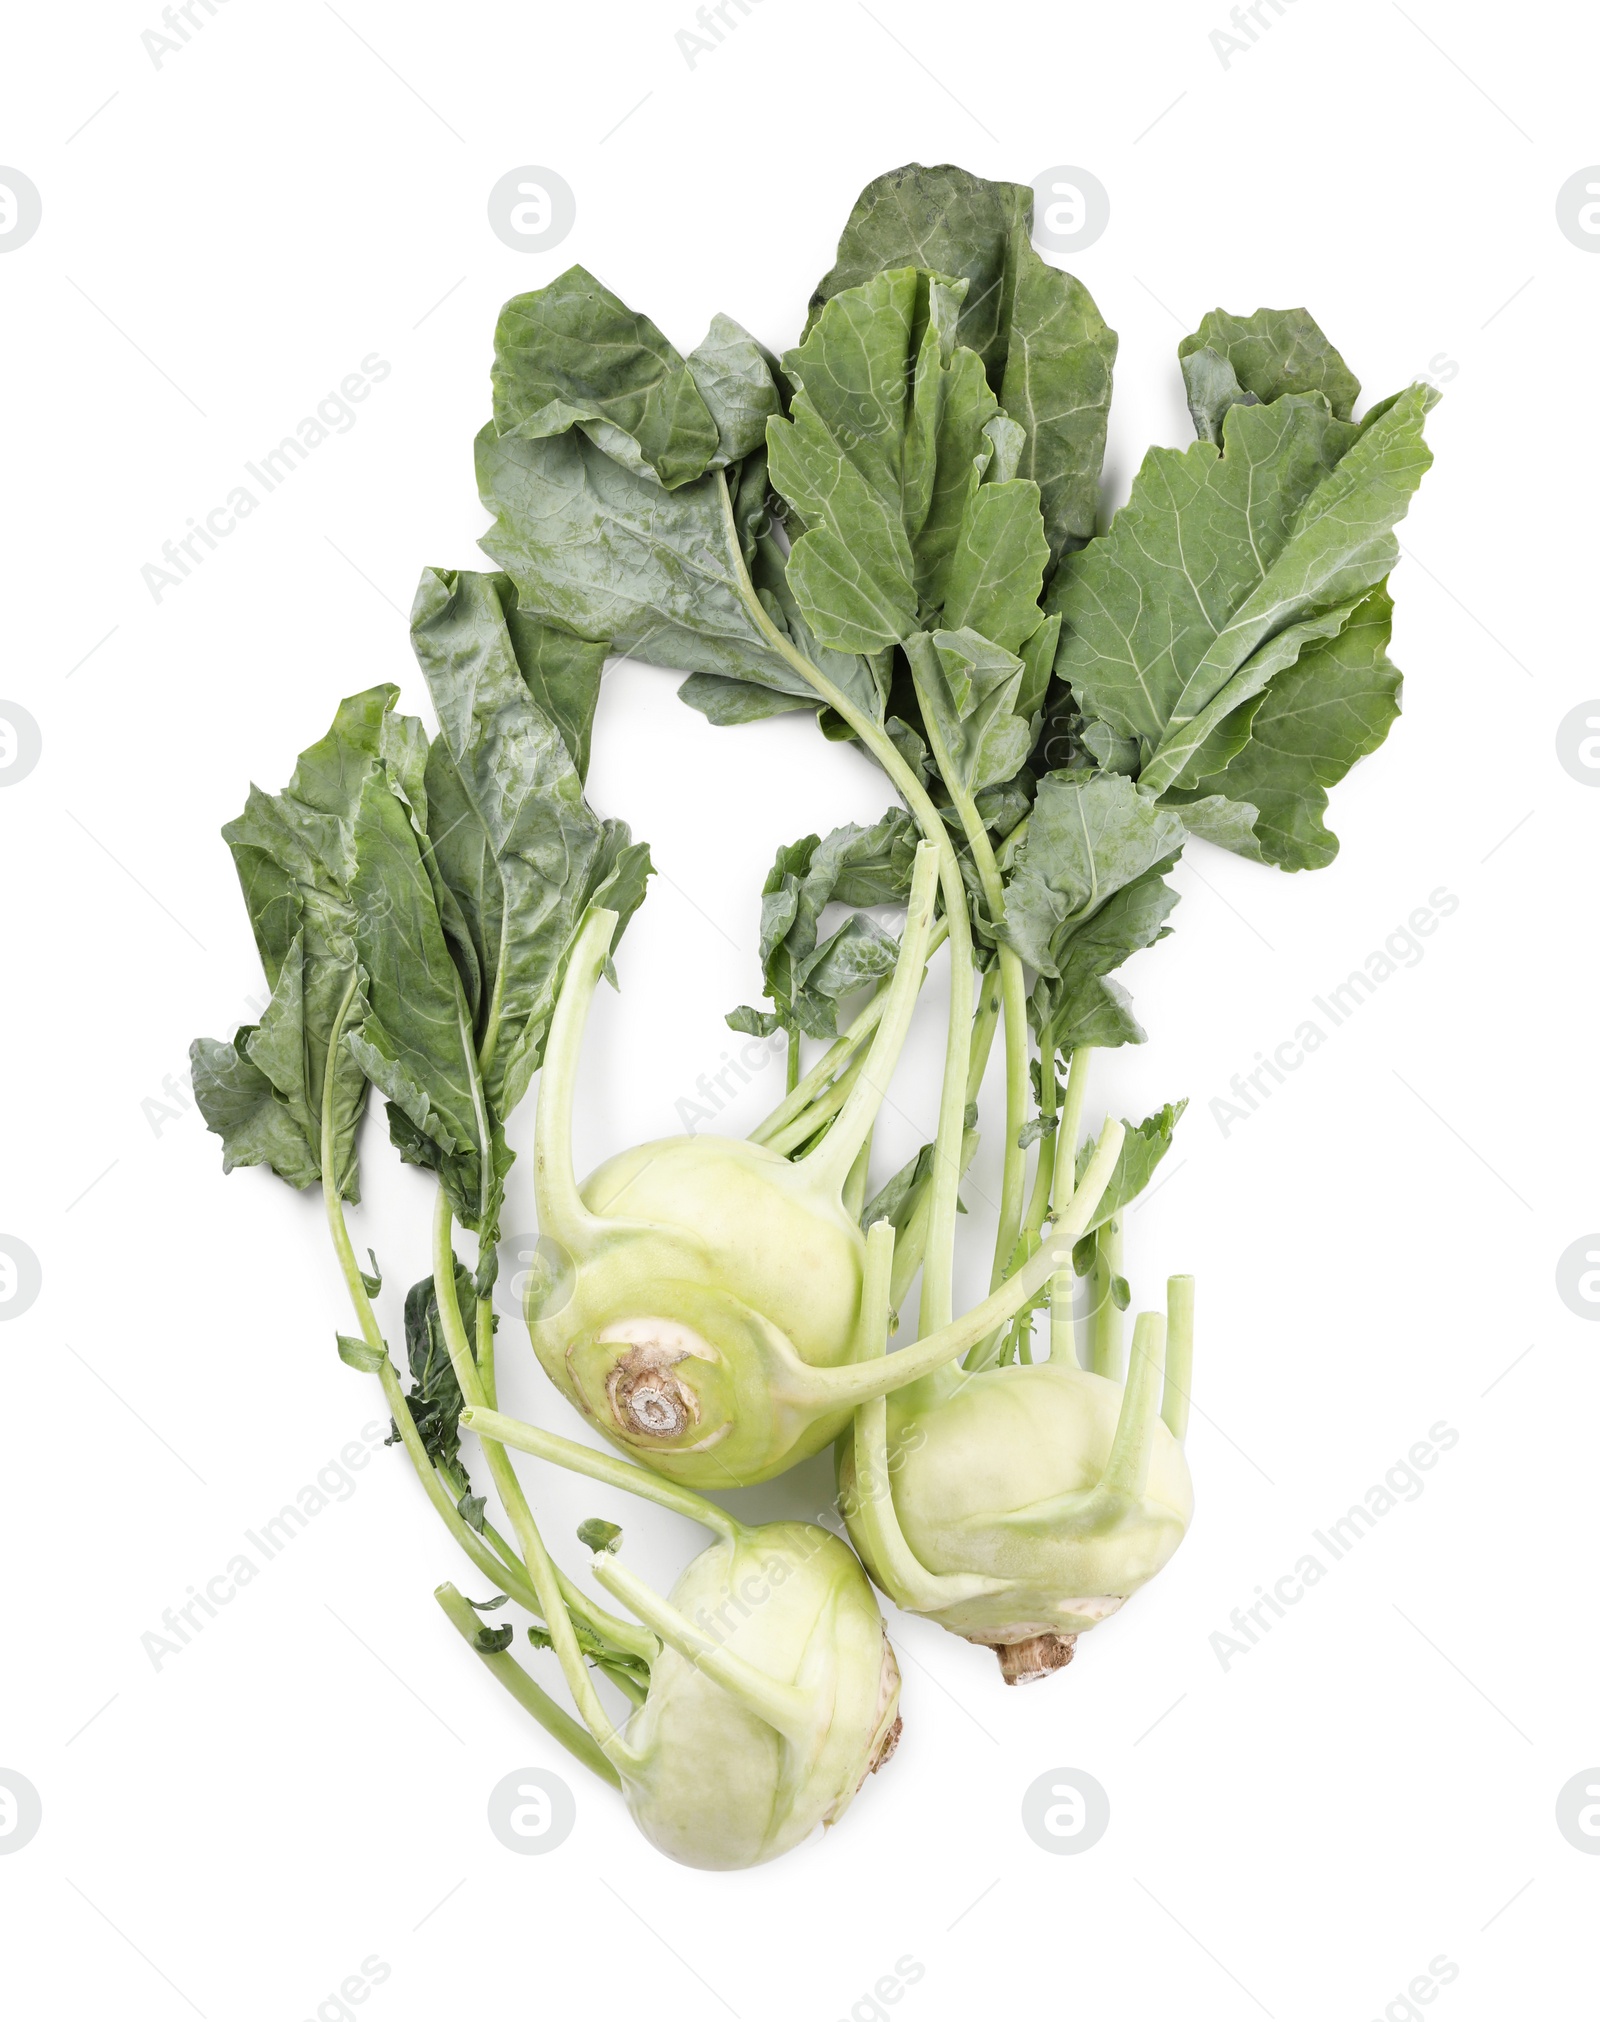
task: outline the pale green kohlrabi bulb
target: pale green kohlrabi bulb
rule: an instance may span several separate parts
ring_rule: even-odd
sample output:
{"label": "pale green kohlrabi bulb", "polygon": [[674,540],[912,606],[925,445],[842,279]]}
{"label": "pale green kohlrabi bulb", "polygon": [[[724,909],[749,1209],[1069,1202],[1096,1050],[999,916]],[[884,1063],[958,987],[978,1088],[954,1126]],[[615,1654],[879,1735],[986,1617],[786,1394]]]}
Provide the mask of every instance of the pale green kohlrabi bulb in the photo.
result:
{"label": "pale green kohlrabi bulb", "polygon": [[1120,1381],[1120,1332],[1102,1316],[1090,1340],[1097,1367],[1080,1368],[1071,1331],[1069,1274],[1055,1278],[1051,1360],[968,1372],[944,1369],[908,1390],[864,1406],[840,1447],[841,1504],[854,1544],[879,1585],[902,1609],[929,1616],[958,1635],[995,1648],[1008,1684],[1039,1678],[1069,1662],[1076,1637],[1119,1609],[1177,1551],[1193,1512],[1193,1491],[1182,1443],[1187,1424],[1193,1332],[1193,1279],[1169,1278],[1167,1313],[1138,1316],[1126,1382]]}
{"label": "pale green kohlrabi bulb", "polygon": [[638,1826],[658,1849],[686,1865],[707,1869],[743,1869],[775,1858],[841,1817],[865,1779],[888,1759],[899,1737],[899,1673],[871,1585],[849,1548],[821,1526],[798,1521],[743,1526],[712,1503],[642,1470],[486,1409],[465,1411],[462,1426],[681,1512],[717,1532],[717,1541],[691,1561],[665,1601],[602,1549],[593,1558],[594,1577],[659,1638],[647,1691],[623,1729],[595,1733]]}
{"label": "pale green kohlrabi bulb", "polygon": [[[532,1285],[526,1311],[533,1345],[550,1379],[608,1440],[672,1479],[694,1487],[721,1489],[767,1480],[825,1446],[844,1429],[856,1404],[914,1380],[972,1346],[1038,1288],[1019,1277],[962,1319],[887,1359],[862,1335],[864,1239],[842,1196],[850,1171],[871,1129],[912,1017],[933,924],[938,863],[931,845],[917,851],[900,953],[871,1050],[833,1125],[812,1152],[794,1162],[765,1146],[708,1135],[667,1139],[612,1157],[579,1188],[570,1158],[573,1093],[584,1020],[610,946],[612,915],[592,914],[572,955],[553,1019],[538,1098],[534,1181],[542,1238],[566,1253],[567,1266]],[[1119,1127],[1080,1194],[1096,1197],[1115,1161]]]}

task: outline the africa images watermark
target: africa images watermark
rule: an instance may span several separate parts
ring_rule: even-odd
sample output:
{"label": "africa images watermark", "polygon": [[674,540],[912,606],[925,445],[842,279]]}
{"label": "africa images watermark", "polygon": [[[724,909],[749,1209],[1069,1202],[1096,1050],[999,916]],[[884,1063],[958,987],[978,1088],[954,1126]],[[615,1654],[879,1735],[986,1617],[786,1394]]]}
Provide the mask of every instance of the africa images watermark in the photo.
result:
{"label": "africa images watermark", "polygon": [[1326,1040],[1403,968],[1415,968],[1426,955],[1422,940],[1436,932],[1441,921],[1458,911],[1460,900],[1443,885],[1430,892],[1427,903],[1412,910],[1406,923],[1389,932],[1381,949],[1376,949],[1340,983],[1310,1000],[1327,1024],[1307,1016],[1269,1055],[1258,1049],[1256,1068],[1234,1075],[1229,1085],[1230,1097],[1213,1097],[1207,1108],[1225,1139],[1234,1126],[1250,1118]]}
{"label": "africa images watermark", "polygon": [[725,1065],[713,1075],[700,1074],[695,1085],[696,1097],[680,1097],[675,1104],[675,1113],[684,1132],[693,1135],[700,1124],[713,1122],[741,1088],[751,1085],[762,1067],[785,1054],[788,1042],[786,1033],[781,1030],[766,1037],[748,1039],[740,1048],[737,1059],[725,1048],[720,1056]]}
{"label": "africa images watermark", "polygon": [[[1287,10],[1285,0],[1254,0],[1254,4],[1238,5],[1232,8],[1229,19],[1232,32],[1225,29],[1213,29],[1207,38],[1224,71],[1228,69],[1236,55],[1247,53],[1274,24],[1267,11],[1269,6],[1276,17],[1282,18]],[[1287,4],[1295,4],[1295,0],[1287,0]]]}
{"label": "africa images watermark", "polygon": [[700,34],[691,29],[678,29],[674,39],[688,66],[692,71],[701,55],[712,53],[740,23],[733,10],[737,7],[739,16],[748,17],[752,11],[751,0],[714,0],[714,4],[699,6],[695,18]]}
{"label": "africa images watermark", "polygon": [[202,521],[190,515],[187,532],[163,543],[161,564],[148,562],[141,566],[141,578],[157,605],[170,589],[180,586],[213,551],[332,434],[346,434],[357,422],[356,406],[390,375],[393,366],[377,352],[368,352],[356,370],[344,376],[337,390],[331,389],[298,424],[293,434],[285,435],[274,448],[243,466],[257,489],[243,483],[233,486],[223,501],[206,512]]}
{"label": "africa images watermark", "polygon": [[385,1424],[372,1420],[361,1427],[359,1439],[348,1442],[275,1515],[243,1533],[251,1551],[239,1550],[201,1586],[189,1585],[187,1600],[164,1610],[159,1630],[145,1630],[139,1639],[157,1673],[168,1659],[183,1652],[220,1612],[334,1502],[348,1502],[359,1485],[355,1476],[369,1464],[374,1452],[387,1443]]}
{"label": "africa images watermark", "polygon": [[1427,1436],[1411,1445],[1406,1457],[1393,1463],[1363,1497],[1324,1529],[1313,1530],[1312,1535],[1325,1557],[1308,1550],[1268,1588],[1257,1585],[1255,1601],[1231,1612],[1229,1631],[1214,1631],[1207,1640],[1225,1674],[1235,1659],[1247,1654],[1326,1576],[1332,1565],[1345,1558],[1402,1501],[1415,1503],[1426,1489],[1422,1475],[1436,1466],[1440,1456],[1458,1445],[1460,1434],[1443,1419],[1429,1427]]}

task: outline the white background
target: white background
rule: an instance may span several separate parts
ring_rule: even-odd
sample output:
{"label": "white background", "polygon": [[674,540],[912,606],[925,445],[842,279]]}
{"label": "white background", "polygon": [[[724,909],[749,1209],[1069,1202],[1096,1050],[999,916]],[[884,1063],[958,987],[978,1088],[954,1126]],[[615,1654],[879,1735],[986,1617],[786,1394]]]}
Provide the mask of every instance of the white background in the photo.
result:
{"label": "white background", "polygon": [[[42,725],[40,766],[0,796],[6,959],[1,1226],[42,1258],[43,1294],[0,1332],[7,1588],[0,1759],[43,1793],[43,1829],[0,1868],[5,1989],[17,2014],[175,2019],[609,2013],[787,2022],[1069,2011],[1128,2019],[1588,2014],[1599,1867],[1556,1832],[1556,1791],[1600,1757],[1594,1611],[1599,1334],[1557,1299],[1556,1257],[1600,1221],[1592,1170],[1595,795],[1556,764],[1556,724],[1600,689],[1593,648],[1598,260],[1558,234],[1556,190],[1599,155],[1593,11],[1294,0],[1224,66],[1222,0],[1107,6],[762,0],[691,67],[674,40],[690,8],[223,0],[158,67],[141,43],[152,5],[20,9],[8,22],[0,156],[41,188],[43,228],[0,263],[6,611],[1,691]],[[473,1665],[428,1596],[461,1568],[397,1452],[381,1455],[182,1652],[155,1669],[140,1642],[377,1413],[375,1386],[334,1359],[343,1296],[315,1205],[257,1171],[232,1176],[181,1093],[191,1034],[232,1032],[259,980],[220,827],[254,779],[276,788],[344,693],[389,678],[423,708],[403,618],[421,565],[472,566],[483,525],[470,470],[498,304],[582,260],[687,349],[717,308],[786,346],[861,184],[910,158],[1016,179],[1079,163],[1111,192],[1110,230],[1072,262],[1121,336],[1106,505],[1119,503],[1146,444],[1188,440],[1174,345],[1208,308],[1307,303],[1376,397],[1425,373],[1447,384],[1396,584],[1406,715],[1335,799],[1338,863],[1292,879],[1194,845],[1172,938],[1127,972],[1151,1043],[1102,1063],[1099,1099],[1137,1117],[1171,1095],[1192,1098],[1166,1184],[1131,1224],[1136,1299],[1182,1268],[1200,1279],[1194,1530],[1173,1566],[1048,1684],[1008,1693],[990,1656],[889,1611],[906,1676],[904,1745],[827,1842],[742,1876],[676,1869]],[[881,778],[798,719],[716,732],[676,703],[670,676],[618,664],[602,696],[592,793],[651,843],[660,872],[591,1027],[579,1164],[675,1128],[674,1107],[729,1044],[721,1013],[757,995],[756,895],[777,843],[884,807]],[[181,585],[154,601],[139,573],[371,352],[393,369],[338,433]],[[1459,910],[1257,1113],[1224,1134],[1208,1106],[1440,885]],[[1224,1669],[1209,1640],[1441,1419],[1460,1443],[1259,1645]],[[426,1195],[375,1130],[357,1230],[386,1266],[385,1324],[424,1265]],[[577,226],[557,251],[514,253],[487,229],[489,186],[524,162],[554,167],[577,192]],[[1075,1859],[1041,1852],[1020,1827],[1021,1792],[1054,1767],[1087,1769],[1111,1794],[1110,1832]],[[488,1789],[530,1764],[568,1776],[578,1825],[559,1851],[519,1859],[486,1829]],[[664,1586],[697,1543],[688,1525],[541,1479],[552,1537],[592,1512],[622,1518],[632,1564]],[[884,1170],[932,1128],[939,1014],[931,1002],[880,1143]],[[510,1327],[501,1337],[508,1407],[576,1430]],[[810,1515],[830,1494],[825,1456],[743,1503]],[[993,1145],[969,1188],[965,1284],[983,1278]],[[375,1954],[390,1971],[354,2010],[330,1997]],[[1459,1971],[1414,2011],[1398,1997],[1443,1954]],[[781,1091],[777,1066],[726,1117],[744,1130]],[[886,2008],[870,1992],[908,1956],[924,1969]]]}

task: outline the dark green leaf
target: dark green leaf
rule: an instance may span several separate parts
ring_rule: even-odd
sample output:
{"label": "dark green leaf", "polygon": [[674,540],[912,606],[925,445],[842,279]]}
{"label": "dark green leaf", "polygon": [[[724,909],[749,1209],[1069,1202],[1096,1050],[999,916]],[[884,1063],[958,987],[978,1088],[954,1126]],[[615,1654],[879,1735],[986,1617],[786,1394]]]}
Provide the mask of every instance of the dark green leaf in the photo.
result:
{"label": "dark green leaf", "polygon": [[[647,849],[631,843],[625,824],[601,821],[588,806],[569,744],[534,698],[517,658],[505,610],[511,588],[503,577],[427,570],[421,579],[412,615],[412,639],[441,723],[427,763],[429,828],[435,864],[454,901],[456,953],[464,979],[480,979],[471,1040],[481,1062],[484,1095],[495,1118],[504,1123],[542,1060],[545,1035],[570,952],[589,906],[597,904],[619,911],[618,937],[638,902],[649,867]],[[421,1117],[408,1110],[424,1135],[440,1139]],[[471,943],[462,961],[461,936]]]}
{"label": "dark green leaf", "polygon": [[713,317],[708,335],[685,361],[720,434],[715,461],[721,464],[736,464],[763,446],[767,418],[783,410],[775,360],[737,322],[719,313]]}
{"label": "dark green leaf", "polygon": [[783,1029],[783,1022],[777,1014],[760,1011],[750,1006],[739,1006],[725,1016],[725,1022],[731,1029],[764,1039]]}
{"label": "dark green leaf", "polygon": [[480,1495],[469,1494],[462,1495],[457,1504],[458,1513],[470,1529],[479,1534],[484,1533],[486,1498]]}
{"label": "dark green leaf", "polygon": [[913,163],[876,179],[863,190],[840,239],[836,264],[813,294],[807,336],[828,300],[886,270],[913,266],[966,282],[955,338],[980,354],[991,390],[1026,433],[1015,474],[1038,484],[1052,559],[1090,538],[1094,528],[1116,343],[1081,283],[1045,263],[1031,245],[1032,191],[1025,185],[987,181],[951,165],[928,167]]}
{"label": "dark green leaf", "polygon": [[1007,883],[1002,937],[1027,963],[1047,976],[1060,977],[1072,941],[1116,894],[1180,851],[1185,837],[1181,820],[1140,793],[1133,783],[1116,775],[1051,774],[1040,781],[1031,821]]}
{"label": "dark green leaf", "polygon": [[622,1531],[620,1526],[601,1519],[587,1519],[577,1527],[577,1537],[586,1548],[595,1552],[603,1551],[614,1552],[619,1549],[622,1539]]}
{"label": "dark green leaf", "polygon": [[743,1006],[728,1018],[733,1027],[766,1036],[780,1024],[822,1039],[836,1036],[838,1008],[842,998],[887,974],[894,964],[898,944],[868,916],[856,912],[823,940],[818,923],[830,902],[862,907],[906,902],[916,841],[915,825],[904,809],[892,808],[869,828],[849,823],[821,839],[813,835],[780,849],[763,888],[760,947],[766,990],[777,1009],[772,1028],[757,1030],[765,1015]]}
{"label": "dark green leaf", "polygon": [[388,1359],[386,1352],[380,1347],[373,1347],[363,1339],[342,1334],[335,1335],[339,1357],[346,1365],[366,1373],[376,1373],[386,1366]]}
{"label": "dark green leaf", "polygon": [[1028,719],[1016,713],[1025,663],[972,629],[915,634],[906,646],[926,724],[932,728],[943,761],[941,769],[952,786],[972,796],[1010,781],[1028,758],[1034,740]]}
{"label": "dark green leaf", "polygon": [[574,265],[545,288],[513,298],[502,310],[496,332],[493,374],[494,424],[500,434],[539,438],[559,436],[577,424],[609,455],[635,469],[650,469],[668,490],[702,475],[719,449],[719,430],[688,364],[648,318],[631,310],[583,268]]}
{"label": "dark green leaf", "polygon": [[1381,417],[1358,426],[1336,418],[1321,394],[1287,394],[1269,405],[1232,407],[1223,422],[1223,453],[1202,440],[1183,452],[1152,449],[1108,535],[1062,566],[1049,597],[1064,622],[1057,669],[1083,710],[1139,744],[1141,785],[1153,793],[1196,785],[1192,762],[1228,719],[1310,646],[1336,636],[1391,569],[1398,552],[1393,529],[1432,458],[1421,437],[1424,417],[1438,395],[1422,384],[1409,389]]}
{"label": "dark green leaf", "polygon": [[356,865],[350,891],[356,910],[356,942],[368,981],[366,1018],[346,1042],[369,1078],[441,1154],[461,1160],[470,1192],[486,1184],[483,1169],[492,1152],[480,1122],[482,1100],[473,1035],[461,983],[444,938],[434,893],[411,813],[380,774],[365,781],[355,822]]}
{"label": "dark green leaf", "polygon": [[508,1623],[493,1627],[485,1625],[478,1628],[474,1641],[474,1647],[482,1654],[499,1654],[508,1649],[514,1640],[514,1631],[512,1625]]}
{"label": "dark green leaf", "polygon": [[1198,436],[1217,445],[1222,441],[1222,418],[1232,404],[1271,403],[1286,394],[1318,393],[1325,397],[1334,415],[1348,422],[1361,389],[1358,381],[1305,309],[1259,310],[1249,317],[1236,317],[1219,309],[1208,313],[1198,330],[1180,343],[1179,354]]}
{"label": "dark green leaf", "polygon": [[[373,777],[390,779],[396,791],[421,798],[424,739],[419,723],[392,715],[397,689],[385,684],[343,701],[326,736],[301,754],[287,790],[275,797],[252,787],[243,813],[222,830],[234,860],[272,997],[259,1026],[244,1028],[231,1046],[201,1041],[194,1054],[196,1097],[210,1127],[224,1137],[225,1166],[266,1163],[297,1187],[319,1178],[322,1113],[329,1080],[329,1050],[342,1015],[347,1029],[364,1015],[349,885],[354,869],[354,824],[363,785]],[[331,1061],[332,1131],[342,1198],[357,1199],[356,1130],[366,1095],[366,1077],[342,1046]]]}
{"label": "dark green leaf", "polygon": [[866,1205],[861,1216],[861,1226],[865,1231],[878,1221],[888,1220],[899,1233],[903,1231],[931,1177],[934,1146],[926,1143],[885,1185]]}
{"label": "dark green leaf", "polygon": [[[1088,1235],[1105,1225],[1113,1216],[1136,1200],[1147,1188],[1157,1167],[1170,1149],[1176,1127],[1187,1106],[1186,1100],[1168,1104],[1136,1126],[1127,1123],[1123,1144],[1107,1186],[1089,1226]],[[1093,1145],[1084,1145],[1077,1153],[1076,1178],[1081,1180],[1093,1155]]]}
{"label": "dark green leaf", "polygon": [[1001,416],[977,354],[955,343],[960,290],[933,275],[908,268],[878,275],[828,301],[804,342],[784,360],[796,390],[789,419],[768,423],[768,455],[772,481],[805,522],[788,561],[787,583],[815,639],[840,653],[874,654],[922,628],[922,614],[945,606],[952,630],[968,625],[1008,649],[1030,635],[1040,623],[1037,605],[1048,555],[1035,484],[1008,477],[1019,441],[1016,425]]}
{"label": "dark green leaf", "polygon": [[579,432],[543,440],[497,435],[491,426],[477,438],[478,482],[484,505],[496,518],[482,544],[513,580],[525,605],[583,638],[609,640],[614,650],[688,673],[728,675],[814,701],[813,693],[776,648],[758,621],[723,475],[716,471],[672,491],[614,461]]}
{"label": "dark green leaf", "polygon": [[1205,746],[1197,753],[1195,789],[1167,796],[1189,827],[1208,834],[1196,821],[1197,803],[1221,795],[1228,809],[1242,808],[1244,833],[1232,840],[1211,830],[1210,838],[1289,870],[1324,867],[1336,855],[1339,843],[1323,822],[1330,787],[1338,783],[1357,760],[1379,747],[1399,712],[1401,676],[1387,656],[1393,606],[1381,585],[1359,607],[1338,636],[1305,649],[1294,663],[1274,677],[1248,717],[1248,741],[1214,771]]}
{"label": "dark green leaf", "polygon": [[[432,1275],[415,1283],[406,1296],[404,1314],[407,1357],[413,1383],[407,1400],[428,1457],[453,1469],[459,1477],[459,1417],[464,1404],[446,1342]],[[456,1296],[467,1328],[469,1345],[474,1341],[471,1323],[464,1318],[473,1310],[473,1286],[470,1274],[456,1259]],[[482,1529],[482,1502],[479,1498],[476,1521],[462,1498],[459,1511],[474,1529]]]}
{"label": "dark green leaf", "polygon": [[368,1254],[373,1269],[370,1273],[362,1271],[360,1274],[364,1289],[370,1298],[376,1298],[382,1291],[382,1275],[374,1251],[369,1247]]}
{"label": "dark green leaf", "polygon": [[709,722],[720,727],[741,725],[816,706],[814,693],[790,693],[717,674],[693,674],[676,690],[680,700],[706,717]]}

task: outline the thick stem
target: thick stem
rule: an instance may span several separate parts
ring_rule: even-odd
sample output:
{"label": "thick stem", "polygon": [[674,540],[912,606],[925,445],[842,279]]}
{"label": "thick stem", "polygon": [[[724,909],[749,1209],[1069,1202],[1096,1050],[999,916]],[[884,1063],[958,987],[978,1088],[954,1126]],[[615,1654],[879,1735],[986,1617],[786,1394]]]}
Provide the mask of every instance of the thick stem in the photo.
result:
{"label": "thick stem", "polygon": [[[1026,1119],[1029,1084],[1029,1055],[1025,984],[1021,959],[1003,943],[997,950],[1006,1046],[1006,1076],[1005,1136],[1000,1209],[991,1274],[991,1290],[999,1287],[1010,1265],[1021,1225],[1027,1156],[1018,1141]],[[941,729],[938,709],[930,705],[924,686],[929,670],[917,662],[935,653],[930,640],[922,639],[922,652],[908,652],[932,752],[958,816],[976,869],[990,920],[997,923],[1004,912],[1004,889],[987,828],[953,761]]]}
{"label": "thick stem", "polygon": [[1181,1443],[1186,1435],[1189,1416],[1194,1338],[1194,1280],[1191,1275],[1170,1276],[1167,1283],[1167,1330],[1165,1378],[1161,1415],[1173,1437]]}
{"label": "thick stem", "polygon": [[1115,1281],[1122,1275],[1122,1237],[1120,1215],[1114,1214],[1097,1232],[1094,1263],[1090,1275],[1089,1349],[1088,1366],[1096,1373],[1116,1382],[1121,1379],[1123,1364],[1123,1312],[1115,1300]]}
{"label": "thick stem", "polygon": [[[892,981],[887,981],[815,1065],[797,1081],[781,1103],[749,1133],[750,1142],[771,1143],[793,1120],[807,1111],[874,1032],[888,1002]],[[928,944],[928,959],[944,944],[949,929],[943,915],[935,923]],[[798,1066],[798,1032],[791,1035],[795,1061]],[[805,1131],[791,1142],[802,1143],[815,1131]]]}
{"label": "thick stem", "polygon": [[812,1102],[783,1126],[761,1141],[780,1155],[787,1156],[814,1138],[829,1125],[840,1112],[865,1071],[867,1056],[863,1053],[845,1067],[844,1071]]}
{"label": "thick stem", "polygon": [[572,951],[551,1021],[541,1073],[536,1111],[534,1157],[536,1198],[541,1232],[578,1252],[599,1226],[580,1198],[572,1154],[572,1127],[577,1070],[588,1011],[609,953],[618,915],[597,908],[589,913]]}
{"label": "thick stem", "polygon": [[848,1216],[858,1225],[864,1208],[869,1177],[872,1146],[872,1132],[870,1128],[847,1178],[843,1191],[843,1206]]}
{"label": "thick stem", "polygon": [[1142,1497],[1147,1481],[1155,1428],[1158,1421],[1165,1346],[1166,1321],[1160,1313],[1140,1313],[1134,1327],[1131,1357],[1116,1432],[1099,1485],[1104,1491],[1133,1500]]}
{"label": "thick stem", "polygon": [[496,1441],[674,1511],[732,1541],[746,1534],[743,1526],[720,1507],[675,1482],[609,1454],[599,1452],[525,1422],[479,1406],[465,1407],[459,1423],[484,1439]]}
{"label": "thick stem", "polygon": [[1069,1265],[1066,1269],[1057,1271],[1051,1279],[1050,1304],[1050,1361],[1054,1364],[1071,1367],[1079,1367],[1072,1309],[1076,1277]]}
{"label": "thick stem", "polygon": [[610,1553],[596,1553],[593,1569],[595,1579],[628,1607],[667,1644],[774,1729],[802,1748],[812,1741],[819,1711],[812,1694],[798,1687],[781,1682],[714,1641],[671,1604],[620,1564]]}
{"label": "thick stem", "polygon": [[899,1388],[937,1370],[1003,1324],[1027,1303],[1070,1255],[1072,1245],[1095,1210],[1115,1167],[1125,1133],[1121,1122],[1108,1120],[1090,1165],[1065,1214],[1022,1269],[959,1320],[876,1362],[809,1371],[807,1382],[811,1399],[826,1410],[849,1408]]}
{"label": "thick stem", "polygon": [[938,862],[936,850],[924,842],[917,849],[905,923],[887,1004],[860,1074],[825,1139],[802,1163],[820,1188],[839,1193],[876,1120],[911,1023],[922,978],[934,909]]}
{"label": "thick stem", "polygon": [[797,1026],[789,1029],[786,1054],[786,1094],[792,1095],[800,1079],[800,1034]]}
{"label": "thick stem", "polygon": [[[849,1504],[840,1507],[853,1535],[871,1560],[884,1590],[904,1609],[923,1613],[994,1588],[1000,1583],[967,1576],[944,1578],[930,1573],[915,1556],[905,1538],[894,1506],[887,1440],[887,1398],[878,1395],[858,1408],[848,1437],[852,1442],[853,1477]],[[880,1221],[868,1233],[868,1251],[864,1276],[861,1323],[856,1346],[856,1359],[862,1362],[885,1356],[894,1246],[892,1225]]]}
{"label": "thick stem", "polygon": [[[1095,1049],[1080,1045],[1072,1055],[1059,1129],[1056,1134],[1057,1152],[1057,1170],[1065,1173],[1069,1188],[1075,1184],[1077,1154],[1091,1061]],[[1049,1041],[1053,1058],[1054,1042],[1053,1033]]]}
{"label": "thick stem", "polygon": [[[494,1484],[515,1532],[568,1688],[585,1722],[603,1751],[615,1762],[630,1755],[597,1694],[576,1639],[555,1568],[545,1548],[520,1485],[503,1447],[487,1438],[481,1443]],[[441,1185],[435,1213],[433,1255],[435,1294],[443,1332],[464,1402],[482,1407],[486,1403],[461,1316],[454,1283],[453,1218],[449,1201]]]}
{"label": "thick stem", "polygon": [[435,1597],[448,1619],[499,1683],[574,1757],[612,1786],[621,1789],[619,1773],[586,1730],[545,1693],[509,1652],[485,1652],[477,1643],[479,1619],[456,1588],[448,1582],[435,1590]]}
{"label": "thick stem", "polygon": [[719,474],[727,551],[747,612],[768,643],[845,722],[877,760],[900,793],[924,837],[939,853],[940,878],[950,939],[950,1000],[946,1059],[934,1159],[934,1178],[927,1251],[923,1274],[922,1323],[924,1330],[947,1323],[952,1310],[955,1225],[965,1111],[964,1095],[972,1019],[973,966],[971,929],[962,874],[942,819],[924,787],[878,721],[869,716],[813,664],[774,623],[756,595],[745,568],[724,474]]}

